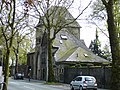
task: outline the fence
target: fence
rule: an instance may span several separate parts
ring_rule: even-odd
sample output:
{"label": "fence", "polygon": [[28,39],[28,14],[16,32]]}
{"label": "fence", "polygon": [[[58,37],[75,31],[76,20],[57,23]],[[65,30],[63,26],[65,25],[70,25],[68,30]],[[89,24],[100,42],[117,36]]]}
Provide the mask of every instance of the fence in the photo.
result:
{"label": "fence", "polygon": [[[92,67],[88,66],[86,67],[79,67],[81,68],[73,67],[66,67],[64,68],[64,72],[62,73],[57,73],[58,76],[56,77],[60,80],[57,81],[67,83],[69,84],[72,79],[81,74],[82,71],[82,75],[90,75],[94,76],[97,80],[98,86],[100,88],[110,88],[111,84],[110,82],[111,82],[110,78],[111,80],[111,67],[106,66]],[[19,70],[24,72],[26,78],[27,76],[27,66],[19,66]],[[14,72],[14,67],[11,68],[12,74],[13,75],[14,75],[13,70]]]}
{"label": "fence", "polygon": [[82,75],[91,75],[95,77],[96,77],[99,89],[100,88],[110,88],[110,84],[111,74],[111,68],[109,67],[102,66],[104,67],[89,67],[75,68],[76,67],[72,68],[67,68],[67,66],[64,70],[64,82],[66,83],[70,83],[71,80],[77,76],[81,74],[82,71]]}

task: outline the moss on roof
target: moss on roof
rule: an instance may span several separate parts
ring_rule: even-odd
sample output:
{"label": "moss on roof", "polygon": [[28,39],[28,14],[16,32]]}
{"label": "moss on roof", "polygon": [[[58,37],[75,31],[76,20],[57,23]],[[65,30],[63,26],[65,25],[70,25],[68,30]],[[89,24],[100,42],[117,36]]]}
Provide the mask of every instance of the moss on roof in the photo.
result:
{"label": "moss on roof", "polygon": [[59,33],[56,38],[54,42],[54,46],[60,47],[59,48],[55,55],[55,57],[56,55],[55,60],[58,62],[62,61],[61,62],[65,61],[68,62],[66,61],[70,62],[68,61],[83,62],[97,62],[102,63],[100,62],[104,63],[102,62],[108,62],[108,61],[98,56],[97,56],[91,52],[88,48],[84,46],[86,44],[82,44],[80,40],[75,38],[73,35],[71,36],[66,33],[67,39],[68,40],[62,40],[62,41],[61,45],[59,41],[61,40],[60,35],[60,33]]}
{"label": "moss on roof", "polygon": [[68,57],[72,55],[71,54],[78,48],[73,48],[69,50],[67,50],[64,52],[60,51],[59,54],[61,58],[58,60],[56,61],[66,61],[68,59],[66,58],[70,58]]}

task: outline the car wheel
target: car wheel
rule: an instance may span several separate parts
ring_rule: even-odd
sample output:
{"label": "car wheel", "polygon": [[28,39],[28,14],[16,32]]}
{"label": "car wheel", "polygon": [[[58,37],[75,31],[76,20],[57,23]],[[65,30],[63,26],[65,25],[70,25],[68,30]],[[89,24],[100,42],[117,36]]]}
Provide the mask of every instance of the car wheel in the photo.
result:
{"label": "car wheel", "polygon": [[70,90],[74,90],[74,89],[72,85],[70,85]]}
{"label": "car wheel", "polygon": [[98,89],[94,89],[92,90],[96,90]]}
{"label": "car wheel", "polygon": [[82,85],[81,87],[80,85],[79,90],[85,90],[87,89],[83,89]]}
{"label": "car wheel", "polygon": [[79,90],[84,90],[81,85],[79,88]]}

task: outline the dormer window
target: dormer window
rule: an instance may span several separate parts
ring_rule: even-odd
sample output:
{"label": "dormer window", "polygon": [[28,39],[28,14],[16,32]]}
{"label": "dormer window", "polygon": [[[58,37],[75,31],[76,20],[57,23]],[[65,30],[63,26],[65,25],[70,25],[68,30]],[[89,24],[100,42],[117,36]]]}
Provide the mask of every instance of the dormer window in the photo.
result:
{"label": "dormer window", "polygon": [[78,57],[79,56],[77,52],[76,57]]}
{"label": "dormer window", "polygon": [[88,57],[88,54],[84,54],[85,57]]}
{"label": "dormer window", "polygon": [[61,35],[61,39],[63,40],[67,40],[67,36],[65,35]]}
{"label": "dormer window", "polygon": [[64,43],[61,41],[63,40],[58,41],[60,42],[60,44]]}

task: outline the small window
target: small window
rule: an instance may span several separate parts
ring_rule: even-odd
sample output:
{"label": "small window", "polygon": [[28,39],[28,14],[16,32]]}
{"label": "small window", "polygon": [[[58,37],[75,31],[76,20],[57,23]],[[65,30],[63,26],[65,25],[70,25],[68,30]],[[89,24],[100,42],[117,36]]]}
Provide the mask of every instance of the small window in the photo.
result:
{"label": "small window", "polygon": [[61,35],[61,39],[66,40],[67,40],[67,36],[65,35]]}
{"label": "small window", "polygon": [[77,53],[76,56],[77,57],[80,55]]}
{"label": "small window", "polygon": [[85,57],[88,57],[88,54],[84,54]]}
{"label": "small window", "polygon": [[60,73],[64,73],[64,69],[60,69]]}
{"label": "small window", "polygon": [[58,41],[60,42],[60,44],[64,43],[61,41],[63,40]]}

